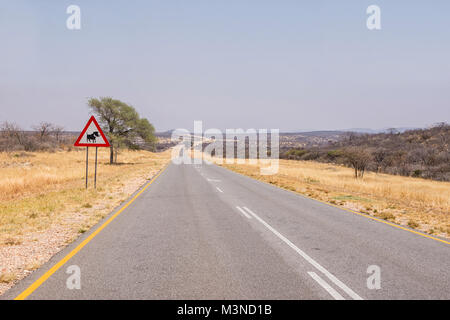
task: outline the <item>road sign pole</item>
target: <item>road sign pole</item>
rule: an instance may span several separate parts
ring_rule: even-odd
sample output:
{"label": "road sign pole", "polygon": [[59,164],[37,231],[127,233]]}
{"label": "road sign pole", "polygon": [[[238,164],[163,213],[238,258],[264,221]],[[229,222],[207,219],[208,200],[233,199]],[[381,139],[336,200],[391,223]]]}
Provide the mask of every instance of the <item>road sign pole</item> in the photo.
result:
{"label": "road sign pole", "polygon": [[95,171],[94,184],[94,188],[96,189],[97,173],[97,159],[98,151],[98,147],[96,147],[95,162]]}
{"label": "road sign pole", "polygon": [[94,116],[92,116],[85,126],[75,143],[74,146],[79,147],[86,147],[86,179],[85,183],[86,185],[86,189],[88,189],[88,183],[89,151],[89,147],[96,147],[95,156],[95,165],[94,186],[96,190],[97,179],[98,159],[98,147],[110,147],[110,144]]}
{"label": "road sign pole", "polygon": [[89,147],[86,147],[86,189],[88,189],[88,154],[89,156],[88,149]]}

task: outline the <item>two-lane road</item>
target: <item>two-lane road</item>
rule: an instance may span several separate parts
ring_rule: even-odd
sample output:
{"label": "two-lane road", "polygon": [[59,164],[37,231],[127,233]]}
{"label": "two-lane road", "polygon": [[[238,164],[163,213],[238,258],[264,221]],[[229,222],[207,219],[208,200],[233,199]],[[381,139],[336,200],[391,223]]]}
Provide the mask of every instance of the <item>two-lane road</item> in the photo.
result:
{"label": "two-lane road", "polygon": [[[49,263],[9,291],[3,298],[14,298],[25,291],[28,299],[422,299],[450,299],[450,245],[381,223],[301,196],[229,171],[214,165],[177,165],[171,164],[160,176],[102,230],[87,242],[92,231],[54,257]],[[81,290],[69,290],[66,285],[68,266],[77,265],[81,272]],[[378,266],[381,272],[381,289],[368,289],[367,282],[369,266]],[[67,255],[81,244],[83,248],[67,259]],[[35,284],[38,279],[45,280],[41,285]]]}

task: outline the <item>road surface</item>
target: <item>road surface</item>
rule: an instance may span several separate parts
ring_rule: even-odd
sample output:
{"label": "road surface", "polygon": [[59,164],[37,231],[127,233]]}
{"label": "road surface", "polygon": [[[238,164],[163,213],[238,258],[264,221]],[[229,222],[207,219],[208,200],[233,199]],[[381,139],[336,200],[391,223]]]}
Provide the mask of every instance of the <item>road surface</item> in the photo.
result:
{"label": "road surface", "polygon": [[[450,299],[450,245],[391,226],[301,196],[213,165],[170,165],[137,198],[89,241],[97,227],[54,257],[47,264],[6,293],[3,298],[11,299],[24,292],[21,297],[31,299],[347,299]],[[66,273],[69,266],[79,266],[81,289],[68,289],[66,283],[70,275]],[[380,270],[380,289],[374,288],[375,281],[372,277],[368,288],[367,280],[372,274],[367,271]],[[84,242],[85,246],[69,259],[65,257]],[[43,284],[35,284],[39,278]]]}

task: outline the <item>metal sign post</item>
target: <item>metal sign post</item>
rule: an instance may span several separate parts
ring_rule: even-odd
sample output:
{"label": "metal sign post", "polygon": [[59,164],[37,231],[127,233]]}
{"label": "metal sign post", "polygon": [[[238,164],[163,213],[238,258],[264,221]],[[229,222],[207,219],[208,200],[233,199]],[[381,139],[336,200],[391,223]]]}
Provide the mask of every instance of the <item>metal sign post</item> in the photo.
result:
{"label": "metal sign post", "polygon": [[74,145],[74,146],[79,147],[86,147],[86,189],[88,189],[88,173],[89,151],[89,147],[96,147],[95,158],[95,168],[94,183],[94,187],[96,190],[97,180],[98,152],[98,147],[110,147],[110,144],[99,125],[94,116],[92,116],[81,133]]}
{"label": "metal sign post", "polygon": [[96,190],[97,174],[97,159],[98,151],[98,147],[96,147],[95,162],[95,172],[94,183],[94,187]]}
{"label": "metal sign post", "polygon": [[86,147],[86,189],[88,189],[88,163],[89,147]]}

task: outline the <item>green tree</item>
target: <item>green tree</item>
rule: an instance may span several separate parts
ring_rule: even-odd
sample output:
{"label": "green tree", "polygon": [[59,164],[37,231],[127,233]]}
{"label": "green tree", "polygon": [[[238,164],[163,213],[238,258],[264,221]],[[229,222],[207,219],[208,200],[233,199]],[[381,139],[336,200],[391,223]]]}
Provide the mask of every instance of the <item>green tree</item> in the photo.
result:
{"label": "green tree", "polygon": [[154,150],[156,139],[154,135],[155,130],[152,124],[145,118],[141,118],[135,109],[131,106],[119,100],[114,99],[110,97],[100,97],[99,99],[95,98],[88,99],[88,104],[92,111],[97,117],[100,125],[104,130],[111,145],[110,150],[110,165],[116,161],[117,154],[116,149],[123,145],[133,149],[139,149],[143,147]]}

